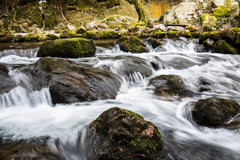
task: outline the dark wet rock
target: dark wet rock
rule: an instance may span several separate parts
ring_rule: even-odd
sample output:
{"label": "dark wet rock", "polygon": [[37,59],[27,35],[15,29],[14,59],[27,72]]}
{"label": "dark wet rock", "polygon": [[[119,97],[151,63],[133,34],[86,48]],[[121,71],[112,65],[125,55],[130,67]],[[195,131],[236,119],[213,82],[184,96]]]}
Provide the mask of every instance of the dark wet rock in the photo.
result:
{"label": "dark wet rock", "polygon": [[210,86],[215,83],[213,83],[213,82],[203,77],[200,77],[198,80],[199,87],[198,90],[199,92],[210,91],[211,90]]}
{"label": "dark wet rock", "polygon": [[177,75],[163,75],[150,79],[149,84],[150,85],[154,86],[155,88],[154,90],[157,95],[171,96],[174,95],[185,96],[191,93],[191,92],[187,90],[181,77]]}
{"label": "dark wet rock", "polygon": [[85,57],[94,56],[96,50],[96,46],[94,44],[92,40],[85,39],[81,38],[73,38],[71,39],[60,39],[53,41],[49,41],[42,44],[38,52],[38,57],[47,57],[45,56],[55,57],[72,58]]}
{"label": "dark wet rock", "polygon": [[204,46],[211,49],[212,48],[213,48],[215,41],[209,38],[203,42]]}
{"label": "dark wet rock", "polygon": [[77,34],[81,34],[86,33],[86,30],[84,26],[82,26],[77,30]]}
{"label": "dark wet rock", "polygon": [[199,85],[212,85],[213,83],[213,82],[207,79],[208,78],[200,77],[198,80]]}
{"label": "dark wet rock", "polygon": [[240,106],[236,101],[232,100],[225,99],[213,97],[213,98],[204,99],[200,100],[196,103],[194,105],[191,112],[192,112],[192,116],[194,121],[198,124],[203,126],[212,127],[219,127],[223,125],[233,117],[239,113],[240,113]]}
{"label": "dark wet rock", "polygon": [[236,130],[239,132],[240,132],[240,114],[239,114],[233,118],[228,122],[224,124],[224,128],[225,127],[229,129]]}
{"label": "dark wet rock", "polygon": [[1,80],[0,87],[0,94],[6,93],[8,92],[15,87],[16,87],[16,84],[15,83],[9,75],[8,73],[8,69],[5,66],[1,65],[0,66],[0,82]]}
{"label": "dark wet rock", "polygon": [[232,43],[235,41],[235,32],[232,30],[225,30],[227,31],[223,31],[221,35],[223,37],[221,38],[227,41],[227,42]]}
{"label": "dark wet rock", "polygon": [[153,47],[153,49],[157,47],[163,45],[161,44],[163,43],[158,40],[154,38],[150,38],[146,41]]}
{"label": "dark wet rock", "polygon": [[92,101],[102,99],[115,98],[119,89],[121,82],[120,77],[108,71],[94,68],[85,68],[79,65],[72,61],[64,59],[50,58],[42,58],[34,64],[22,70],[27,74],[32,77],[33,83],[38,82],[38,86],[44,87],[49,86],[53,104],[60,103],[72,103],[86,101]]}
{"label": "dark wet rock", "polygon": [[90,151],[88,154],[88,159],[109,160],[112,159],[124,159],[129,160],[144,159],[149,160],[156,159],[162,156],[162,152],[164,151],[164,146],[161,135],[158,130],[156,126],[152,123],[148,121],[144,120],[144,118],[136,113],[118,107],[114,107],[104,112],[94,121],[87,127],[85,145],[88,151]]}
{"label": "dark wet rock", "polygon": [[115,42],[118,44],[119,44],[120,49],[125,52],[140,53],[149,52],[149,50],[145,44],[138,38],[134,36],[124,36],[122,37]]}
{"label": "dark wet rock", "polygon": [[6,32],[8,31],[4,32],[0,32],[0,42],[11,42],[13,39],[14,35],[10,32]]}
{"label": "dark wet rock", "polygon": [[214,44],[212,52],[217,53],[232,54],[237,54],[237,52],[232,45],[228,43],[224,40],[220,40],[218,41]]}
{"label": "dark wet rock", "polygon": [[103,60],[106,59],[116,60],[116,64],[117,63],[121,66],[117,68],[116,68],[118,73],[123,76],[130,76],[135,73],[141,73],[143,76],[148,77],[152,75],[152,71],[153,63],[154,63],[155,67],[157,65],[156,63],[147,61],[148,60],[143,59],[139,57],[124,55],[119,55],[121,56],[111,57],[112,58],[106,57],[98,57]]}
{"label": "dark wet rock", "polygon": [[58,153],[56,150],[52,150],[51,147],[48,146],[49,137],[39,137],[41,138],[36,138],[25,140],[1,140],[0,145],[0,159],[5,160],[31,160],[35,159],[47,160],[64,160],[64,157],[60,155],[62,153]]}
{"label": "dark wet rock", "polygon": [[195,51],[200,53],[205,52],[209,51],[208,50],[205,46],[204,48],[204,45],[200,44],[196,45],[195,45],[194,49]]}

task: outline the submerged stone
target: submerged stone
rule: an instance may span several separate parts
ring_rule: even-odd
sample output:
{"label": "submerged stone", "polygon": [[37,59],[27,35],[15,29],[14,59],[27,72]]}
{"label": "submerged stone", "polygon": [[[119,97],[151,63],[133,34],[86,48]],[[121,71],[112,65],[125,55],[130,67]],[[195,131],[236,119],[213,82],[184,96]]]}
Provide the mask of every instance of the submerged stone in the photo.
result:
{"label": "submerged stone", "polygon": [[129,159],[127,160],[144,159],[149,160],[156,159],[162,156],[162,152],[164,151],[164,146],[161,135],[156,126],[152,123],[146,120],[141,116],[131,111],[116,107],[114,107],[104,112],[94,121],[87,127],[86,134],[85,144],[86,148],[90,151],[87,155],[87,158],[92,159],[109,159]]}
{"label": "submerged stone", "polygon": [[198,124],[203,126],[212,127],[219,127],[221,126],[233,117],[239,113],[240,113],[240,106],[236,101],[225,99],[213,97],[213,98],[204,99],[200,100],[196,103],[194,105],[191,112],[192,112],[192,116],[194,121]]}
{"label": "submerged stone", "polygon": [[96,47],[92,40],[85,39],[81,38],[73,38],[71,39],[60,39],[53,41],[49,41],[42,44],[38,52],[38,57],[47,57],[45,56],[56,57],[70,58],[87,57],[95,55]]}
{"label": "submerged stone", "polygon": [[5,66],[1,65],[0,66],[0,82],[1,80],[0,87],[0,94],[6,93],[8,92],[15,87],[16,87],[16,84],[15,83],[9,75],[8,73],[8,69]]}
{"label": "submerged stone", "polygon": [[184,96],[189,95],[191,92],[187,90],[181,77],[177,75],[162,75],[154,78],[150,79],[149,84],[150,85],[154,86],[156,88],[154,90],[157,95],[164,96],[171,96],[175,95]]}

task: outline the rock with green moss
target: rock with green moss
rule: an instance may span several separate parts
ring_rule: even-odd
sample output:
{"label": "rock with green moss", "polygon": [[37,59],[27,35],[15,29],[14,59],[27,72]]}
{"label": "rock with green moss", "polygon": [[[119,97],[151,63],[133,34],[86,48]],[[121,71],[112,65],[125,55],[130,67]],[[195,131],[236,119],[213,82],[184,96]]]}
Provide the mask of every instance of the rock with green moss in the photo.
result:
{"label": "rock with green moss", "polygon": [[166,36],[165,32],[164,32],[160,30],[155,30],[154,32],[153,30],[152,37],[155,38],[164,38]]}
{"label": "rock with green moss", "polygon": [[176,75],[163,75],[155,77],[151,79],[150,78],[149,85],[155,87],[154,90],[155,94],[162,96],[167,96],[167,97],[175,95],[177,95],[185,97],[186,95],[190,95],[192,93],[188,90],[187,90],[185,85],[184,84],[183,80],[180,76]]}
{"label": "rock with green moss", "polygon": [[102,39],[117,39],[122,36],[122,33],[117,31],[110,30],[96,31],[98,30],[94,30],[90,31],[87,31],[86,34],[86,38],[91,39],[97,40]]}
{"label": "rock with green moss", "polygon": [[212,52],[215,53],[231,54],[237,54],[237,50],[231,45],[224,40],[220,40],[218,41],[214,44]]}
{"label": "rock with green moss", "polygon": [[240,32],[236,32],[236,36],[234,44],[239,45],[240,45]]}
{"label": "rock with green moss", "polygon": [[147,42],[153,47],[154,50],[156,47],[157,47],[162,45],[163,43],[157,39],[153,38],[148,38]]}
{"label": "rock with green moss", "polygon": [[226,40],[227,42],[232,43],[235,41],[235,32],[231,30],[225,30],[221,32],[222,39]]}
{"label": "rock with green moss", "polygon": [[76,32],[68,30],[68,29],[61,31],[60,38],[73,38],[77,37],[77,36]]}
{"label": "rock with green moss", "polygon": [[140,39],[135,36],[124,36],[122,37],[115,42],[118,44],[119,44],[120,49],[125,52],[140,53],[149,52],[149,49],[147,47]]}
{"label": "rock with green moss", "polygon": [[192,36],[190,31],[189,30],[185,30],[181,32],[181,36],[188,38],[191,38]]}
{"label": "rock with green moss", "polygon": [[77,30],[77,34],[82,34],[86,33],[86,28],[83,26],[82,26]]}
{"label": "rock with green moss", "polygon": [[38,52],[38,57],[47,57],[45,56],[55,57],[72,58],[85,57],[94,56],[96,49],[96,47],[92,40],[90,40],[82,38],[74,38],[70,39],[58,39],[54,41],[48,41],[42,44]]}
{"label": "rock with green moss", "polygon": [[94,121],[87,127],[86,132],[86,136],[85,145],[88,151],[87,155],[87,159],[109,159],[107,160],[114,159],[131,160],[140,159],[144,159],[149,160],[161,158],[163,154],[161,153],[165,150],[161,135],[156,126],[152,123],[148,121],[144,120],[144,118],[138,114],[131,111],[116,107],[114,107],[104,112]]}
{"label": "rock with green moss", "polygon": [[209,38],[203,42],[203,45],[208,48],[211,49],[213,48],[215,41]]}
{"label": "rock with green moss", "polygon": [[54,40],[59,39],[59,36],[55,34],[48,34],[47,37],[48,40]]}
{"label": "rock with green moss", "polygon": [[204,99],[200,100],[196,103],[194,105],[191,112],[192,112],[192,116],[194,121],[198,124],[203,126],[212,127],[219,127],[221,126],[228,121],[233,117],[239,113],[240,113],[240,106],[236,101],[225,99],[213,97],[213,98]]}
{"label": "rock with green moss", "polygon": [[186,29],[190,31],[191,32],[192,32],[196,31],[196,27],[189,25],[191,26],[186,26]]}
{"label": "rock with green moss", "polygon": [[0,42],[11,42],[13,40],[14,36],[11,32],[5,31],[4,31],[0,33]]}
{"label": "rock with green moss", "polygon": [[201,33],[199,36],[199,43],[201,44],[210,37],[210,32],[203,32],[205,33]]}
{"label": "rock with green moss", "polygon": [[178,31],[168,31],[167,34],[168,38],[177,38],[179,36]]}
{"label": "rock with green moss", "polygon": [[206,30],[211,30],[211,28],[216,27],[217,23],[217,18],[214,16],[207,13],[208,14],[205,14],[200,17],[202,25],[202,27],[208,29]]}

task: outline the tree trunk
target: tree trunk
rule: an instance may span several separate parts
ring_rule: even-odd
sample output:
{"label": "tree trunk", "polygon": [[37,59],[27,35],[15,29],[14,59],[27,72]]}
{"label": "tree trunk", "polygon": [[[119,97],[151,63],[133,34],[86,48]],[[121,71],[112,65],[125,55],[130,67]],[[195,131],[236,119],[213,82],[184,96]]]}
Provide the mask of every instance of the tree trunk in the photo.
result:
{"label": "tree trunk", "polygon": [[7,31],[8,29],[8,13],[7,4],[7,0],[3,0],[3,11],[4,23],[4,27]]}
{"label": "tree trunk", "polygon": [[[240,11],[239,11],[239,15],[238,15],[237,21],[238,21],[237,27],[240,28]],[[239,8],[240,8],[240,4],[239,4]],[[240,3],[240,2],[239,2]]]}
{"label": "tree trunk", "polygon": [[140,1],[141,0],[128,0],[129,3],[134,5],[135,8],[137,12],[139,19],[140,22],[144,22],[146,24],[151,27],[152,25],[152,24],[145,11]]}

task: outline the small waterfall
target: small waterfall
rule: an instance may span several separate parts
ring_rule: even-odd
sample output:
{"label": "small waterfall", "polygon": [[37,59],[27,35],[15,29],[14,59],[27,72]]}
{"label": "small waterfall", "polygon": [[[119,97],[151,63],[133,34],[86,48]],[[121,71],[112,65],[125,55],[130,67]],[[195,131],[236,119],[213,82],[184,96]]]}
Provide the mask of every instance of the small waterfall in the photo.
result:
{"label": "small waterfall", "polygon": [[52,106],[51,98],[49,90],[49,88],[45,88],[39,91],[34,91],[30,92],[30,91],[22,87],[18,86],[10,91],[10,92],[0,95],[0,108],[3,108],[17,106],[23,106],[34,107],[40,104],[47,104],[50,106]]}
{"label": "small waterfall", "polygon": [[[85,127],[94,120],[104,111],[112,107],[117,106],[137,112],[147,120],[156,124],[162,134],[166,147],[171,154],[172,159],[191,159],[195,160],[222,159],[231,160],[240,158],[240,147],[239,143],[240,139],[239,131],[222,128],[212,128],[202,127],[194,123],[191,116],[192,104],[200,99],[206,98],[214,96],[233,99],[239,102],[240,92],[240,60],[239,55],[232,55],[214,54],[206,52],[200,53],[195,49],[198,47],[195,40],[186,41],[186,39],[182,38],[176,41],[168,40],[164,41],[163,46],[153,49],[148,53],[134,54],[122,52],[117,45],[111,49],[100,48],[95,57],[91,57],[78,59],[74,59],[75,62],[85,67],[92,67],[104,69],[112,72],[120,76],[122,80],[122,85],[115,99],[100,100],[92,102],[84,102],[65,105],[66,104],[58,104],[52,108],[50,92],[48,88],[39,89],[37,83],[28,76],[15,67],[19,65],[27,65],[37,62],[35,56],[22,56],[10,55],[0,58],[0,62],[9,65],[11,70],[9,74],[17,85],[14,89],[7,93],[0,95],[0,133],[4,138],[21,139],[25,139],[43,136],[48,136],[58,140],[60,145],[57,149],[65,159],[72,160],[87,159],[85,155],[89,152],[85,150]],[[167,97],[161,96],[154,94],[154,90],[148,85],[149,79],[162,75],[167,75],[172,74],[181,76],[188,89],[198,94],[183,98],[179,96]],[[198,91],[200,84],[199,80],[201,78],[210,81],[209,90],[202,92]],[[24,53],[24,55],[29,55],[32,53]],[[55,145],[53,141],[48,143]]]}

